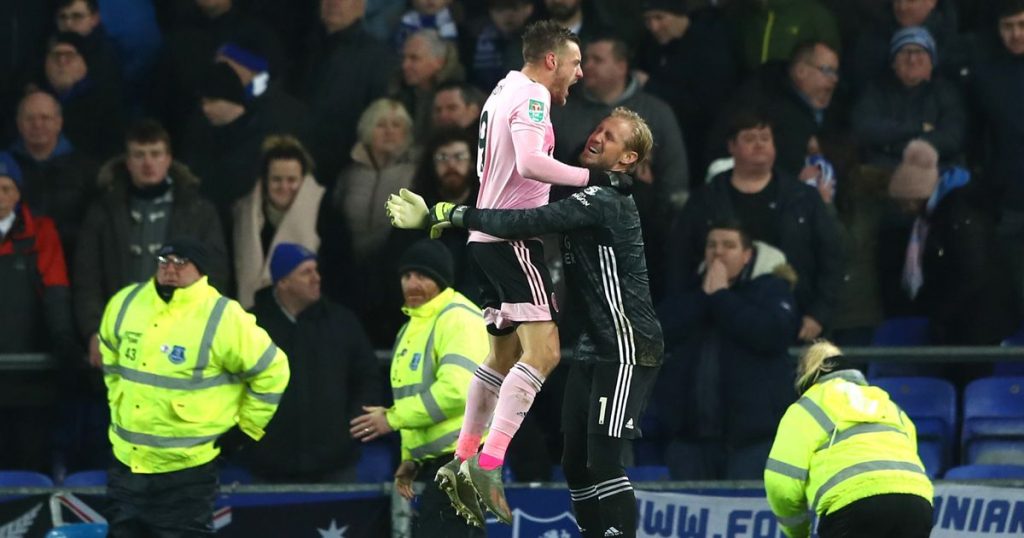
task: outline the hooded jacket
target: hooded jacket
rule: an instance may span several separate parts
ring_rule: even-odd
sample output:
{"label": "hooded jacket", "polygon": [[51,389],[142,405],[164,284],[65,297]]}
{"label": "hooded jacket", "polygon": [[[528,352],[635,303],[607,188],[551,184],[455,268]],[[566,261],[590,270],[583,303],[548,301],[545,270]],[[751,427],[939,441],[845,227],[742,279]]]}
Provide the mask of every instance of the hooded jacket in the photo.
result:
{"label": "hooded jacket", "polygon": [[780,250],[761,242],[754,242],[754,256],[731,286],[709,295],[702,291],[703,266],[687,291],[668,297],[659,307],[659,315],[666,334],[669,352],[655,396],[660,408],[676,410],[665,425],[674,437],[691,441],[718,440],[739,446],[771,439],[775,425],[793,399],[791,384],[792,366],[788,351],[802,324],[792,292],[798,277]]}

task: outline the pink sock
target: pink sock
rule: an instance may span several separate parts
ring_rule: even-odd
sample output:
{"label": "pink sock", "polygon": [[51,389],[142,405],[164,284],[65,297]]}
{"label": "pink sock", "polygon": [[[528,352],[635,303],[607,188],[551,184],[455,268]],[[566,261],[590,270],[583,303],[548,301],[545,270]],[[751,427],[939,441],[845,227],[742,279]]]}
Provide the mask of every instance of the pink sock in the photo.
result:
{"label": "pink sock", "polygon": [[501,466],[509,444],[530,408],[536,395],[541,389],[545,378],[534,368],[520,361],[511,370],[502,384],[489,436],[483,447],[479,462],[482,469],[489,470]]}
{"label": "pink sock", "polygon": [[462,428],[461,429],[455,454],[459,459],[464,461],[476,454],[479,447],[483,432],[494,411],[499,395],[500,388],[505,377],[487,366],[481,365],[476,371],[469,385]]}

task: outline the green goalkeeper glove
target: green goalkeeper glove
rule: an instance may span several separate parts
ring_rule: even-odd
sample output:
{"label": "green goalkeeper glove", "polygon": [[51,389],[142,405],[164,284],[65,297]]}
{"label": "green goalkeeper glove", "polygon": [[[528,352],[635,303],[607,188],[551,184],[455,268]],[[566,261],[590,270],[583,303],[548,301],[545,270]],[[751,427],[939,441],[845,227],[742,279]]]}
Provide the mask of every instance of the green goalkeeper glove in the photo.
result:
{"label": "green goalkeeper glove", "polygon": [[464,227],[464,216],[468,207],[464,205],[458,205],[448,202],[441,202],[436,204],[431,208],[430,215],[431,222],[430,233],[430,237],[435,239],[441,236],[444,229],[452,227]]}
{"label": "green goalkeeper glove", "polygon": [[430,224],[429,211],[423,198],[412,191],[403,188],[397,194],[391,194],[386,203],[386,211],[392,226],[401,229],[426,229]]}

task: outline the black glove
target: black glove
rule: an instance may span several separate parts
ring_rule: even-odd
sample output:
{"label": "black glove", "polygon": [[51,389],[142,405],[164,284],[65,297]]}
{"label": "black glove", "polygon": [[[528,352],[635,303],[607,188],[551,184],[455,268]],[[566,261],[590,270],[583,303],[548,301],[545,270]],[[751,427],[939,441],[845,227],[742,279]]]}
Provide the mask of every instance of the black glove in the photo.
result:
{"label": "black glove", "polygon": [[241,430],[239,427],[235,426],[230,429],[220,436],[214,444],[220,448],[222,457],[229,459],[254,443],[255,441]]}
{"label": "black glove", "polygon": [[633,178],[628,174],[624,172],[612,171],[590,170],[590,174],[587,186],[592,186],[611,187],[628,194],[631,190],[633,186]]}

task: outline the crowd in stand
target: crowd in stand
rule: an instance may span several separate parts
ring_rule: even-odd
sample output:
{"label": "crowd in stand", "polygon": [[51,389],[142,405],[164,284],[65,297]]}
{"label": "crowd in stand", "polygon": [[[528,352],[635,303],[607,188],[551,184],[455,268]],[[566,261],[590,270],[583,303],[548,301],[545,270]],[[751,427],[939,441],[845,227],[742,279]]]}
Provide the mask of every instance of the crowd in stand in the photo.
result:
{"label": "crowd in stand", "polygon": [[[566,105],[552,110],[558,160],[575,164],[593,126],[617,106],[627,106],[647,119],[655,138],[653,158],[637,172],[635,196],[641,217],[652,293],[667,331],[666,388],[655,400],[684,408],[691,418],[666,425],[677,439],[678,478],[757,478],[761,470],[701,461],[768,452],[776,422],[791,400],[786,347],[827,335],[842,346],[870,344],[872,331],[887,317],[924,316],[936,345],[996,345],[1020,327],[1024,274],[1024,0],[645,0],[641,5],[613,0],[199,0],[107,2],[92,0],[10,0],[0,11],[0,353],[47,352],[59,358],[61,375],[55,380],[28,373],[6,376],[0,432],[0,467],[51,470],[55,452],[68,469],[100,467],[107,456],[97,330],[105,304],[118,289],[154,274],[157,252],[170,237],[192,237],[214,254],[206,271],[212,285],[247,308],[269,309],[265,288],[276,282],[269,255],[279,243],[299,244],[317,255],[325,300],[344,306],[345,333],[364,331],[372,348],[389,348],[402,320],[397,259],[420,235],[392,229],[383,208],[387,195],[409,187],[432,202],[474,203],[477,189],[478,116],[485,97],[508,71],[522,67],[519,34],[532,19],[556,19],[582,37],[583,76]],[[454,287],[474,300],[477,286],[466,275],[465,233],[442,237],[456,259]],[[573,319],[563,318],[563,341],[572,343]],[[59,389],[57,410],[37,411]],[[547,241],[557,280],[557,241]],[[694,390],[680,401],[680,377]]]}

